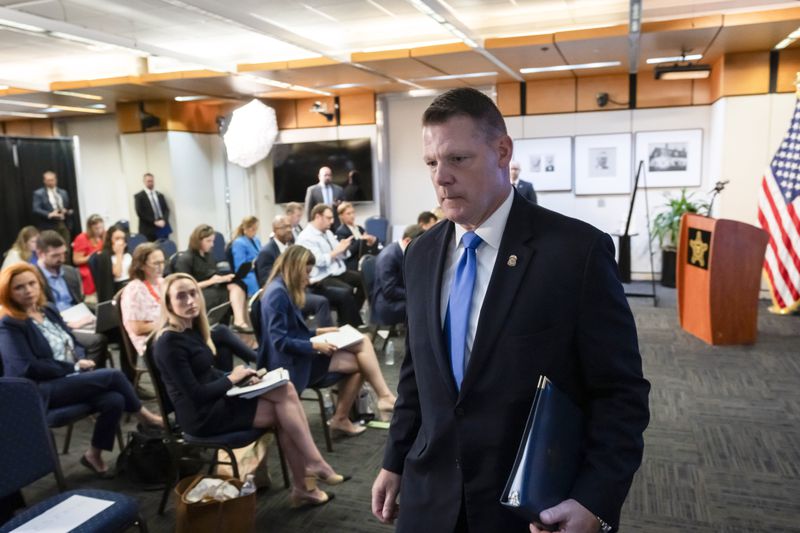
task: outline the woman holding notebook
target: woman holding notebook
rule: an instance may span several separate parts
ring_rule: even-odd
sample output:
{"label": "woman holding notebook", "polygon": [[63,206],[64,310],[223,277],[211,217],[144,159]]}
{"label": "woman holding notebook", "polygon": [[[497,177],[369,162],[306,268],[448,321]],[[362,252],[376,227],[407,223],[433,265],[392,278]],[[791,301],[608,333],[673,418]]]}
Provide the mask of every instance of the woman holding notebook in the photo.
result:
{"label": "woman holding notebook", "polygon": [[264,294],[261,299],[262,320],[259,361],[267,360],[269,368],[283,367],[288,369],[295,387],[300,392],[325,380],[332,372],[347,376],[339,389],[339,400],[334,414],[329,423],[331,429],[353,436],[363,432],[366,428],[353,425],[348,416],[364,378],[372,386],[378,396],[378,408],[383,411],[393,411],[395,399],[382,375],[371,341],[363,335],[356,343],[341,347],[311,337],[335,331],[339,328],[318,328],[315,333],[309,329],[303,319],[301,311],[303,307],[310,274],[315,262],[314,256],[308,249],[295,244],[281,254],[274,265]]}
{"label": "woman holding notebook", "polygon": [[290,501],[293,507],[322,505],[333,498],[316,487],[316,480],[332,485],[343,483],[347,478],[336,473],[322,457],[312,439],[307,421],[294,386],[290,383],[271,390],[254,399],[245,399],[227,396],[226,392],[238,383],[254,381],[255,370],[242,366],[235,367],[228,375],[213,367],[216,349],[210,335],[203,294],[196,280],[187,274],[175,273],[165,279],[161,304],[162,316],[154,347],[154,356],[175,411],[178,422],[187,433],[200,437],[255,428],[280,427],[279,438],[292,474],[293,486]]}

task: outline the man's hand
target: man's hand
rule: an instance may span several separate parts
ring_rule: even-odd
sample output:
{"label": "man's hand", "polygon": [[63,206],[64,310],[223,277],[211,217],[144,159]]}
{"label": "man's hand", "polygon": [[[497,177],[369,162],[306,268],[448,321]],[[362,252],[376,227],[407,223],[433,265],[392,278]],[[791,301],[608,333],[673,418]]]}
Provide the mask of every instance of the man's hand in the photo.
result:
{"label": "man's hand", "polygon": [[87,359],[80,359],[77,363],[80,370],[82,371],[86,371],[93,370],[96,366],[94,361]]}
{"label": "man's hand", "polygon": [[[553,507],[545,510],[540,513],[540,517],[541,523],[549,526],[558,525],[558,531],[566,533],[598,533],[600,525],[598,520],[593,514],[574,499],[568,499]],[[529,526],[531,533],[545,533],[547,530],[537,527],[538,524],[535,522]]]}
{"label": "man's hand", "polygon": [[345,252],[348,248],[353,240],[353,235],[344,239],[340,240],[336,247],[335,247],[331,253],[332,257],[335,257]]}
{"label": "man's hand", "polygon": [[362,237],[364,238],[369,246],[373,246],[375,243],[377,239],[376,237],[370,234],[364,234]]}
{"label": "man's hand", "polygon": [[154,225],[157,227],[161,228],[165,227],[166,223],[165,220],[161,219],[159,219],[154,221]]}
{"label": "man's hand", "polygon": [[87,315],[81,319],[72,321],[67,323],[68,327],[71,329],[80,329],[92,324],[95,320],[94,316]]}
{"label": "man's hand", "polygon": [[399,494],[401,479],[400,475],[381,468],[372,488],[372,510],[373,514],[381,523],[388,524],[393,524],[399,513],[399,507],[397,503],[397,498]]}
{"label": "man's hand", "polygon": [[49,213],[48,216],[49,219],[55,219],[64,220],[65,217],[63,212],[59,210],[54,210]]}

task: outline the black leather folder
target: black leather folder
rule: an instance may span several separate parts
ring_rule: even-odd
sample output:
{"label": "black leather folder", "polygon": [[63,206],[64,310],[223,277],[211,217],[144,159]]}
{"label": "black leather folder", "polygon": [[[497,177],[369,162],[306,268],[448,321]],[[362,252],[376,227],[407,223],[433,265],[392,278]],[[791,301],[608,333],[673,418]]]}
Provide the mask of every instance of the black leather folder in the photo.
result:
{"label": "black leather folder", "polygon": [[512,510],[528,522],[539,521],[539,513],[568,499],[582,460],[582,446],[584,426],[584,416],[580,408],[573,403],[571,399],[544,376],[540,376],[538,386],[513,467],[500,500],[502,505]]}

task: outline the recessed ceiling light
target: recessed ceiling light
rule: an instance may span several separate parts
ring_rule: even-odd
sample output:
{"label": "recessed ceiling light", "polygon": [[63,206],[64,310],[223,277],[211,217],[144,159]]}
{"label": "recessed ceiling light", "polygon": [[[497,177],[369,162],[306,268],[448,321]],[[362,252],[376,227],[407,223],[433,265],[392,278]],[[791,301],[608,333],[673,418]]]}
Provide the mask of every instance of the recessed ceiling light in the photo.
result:
{"label": "recessed ceiling light", "polygon": [[60,112],[63,110],[53,107],[49,107],[43,110],[43,111],[47,113],[55,113]]}
{"label": "recessed ceiling light", "polygon": [[437,81],[457,79],[477,78],[484,77],[497,76],[498,72],[475,72],[477,73],[456,74],[448,75],[444,75],[422,78],[414,79],[410,81]]}
{"label": "recessed ceiling light", "polygon": [[209,99],[210,97],[202,95],[190,95],[188,96],[176,96],[173,100],[180,102],[184,102],[202,100]]}
{"label": "recessed ceiling light", "polygon": [[103,97],[89,94],[76,92],[56,90],[57,91],[51,91],[55,94],[72,97],[98,101],[103,100]]}
{"label": "recessed ceiling light", "polygon": [[24,101],[18,100],[14,100],[0,99],[0,104],[23,107],[29,107],[33,108],[44,109],[51,106],[46,104]]}
{"label": "recessed ceiling light", "polygon": [[800,28],[798,28],[792,32],[785,38],[776,45],[775,45],[773,49],[778,50],[783,49],[794,43],[800,36]]}
{"label": "recessed ceiling light", "polygon": [[96,109],[106,109],[107,107],[107,105],[105,104],[99,103],[97,104],[93,104],[88,106],[89,108]]}
{"label": "recessed ceiling light", "polygon": [[621,61],[609,61],[605,62],[598,62],[581,64],[567,65],[560,65],[545,67],[537,67],[523,68],[519,70],[520,73],[525,74],[538,73],[543,72],[564,71],[586,69],[607,68],[621,65]]}
{"label": "recessed ceiling light", "polygon": [[699,64],[688,64],[686,65],[665,65],[657,66],[654,70],[654,78],[657,80],[676,80],[699,79],[704,79],[710,77],[711,68],[709,65]]}
{"label": "recessed ceiling light", "polygon": [[703,57],[702,54],[692,54],[688,55],[676,56],[668,57],[648,58],[646,61],[647,64],[672,63],[678,62],[693,61],[699,60]]}
{"label": "recessed ceiling light", "polygon": [[413,97],[425,97],[432,96],[436,95],[438,91],[434,89],[414,89],[408,91],[408,94]]}
{"label": "recessed ceiling light", "polygon": [[344,89],[360,87],[364,86],[364,84],[360,83],[343,83],[341,84],[333,85],[325,87],[328,89]]}
{"label": "recessed ceiling light", "polygon": [[11,116],[29,118],[48,118],[48,115],[36,113],[17,112],[7,111],[0,111],[0,116]]}
{"label": "recessed ceiling light", "polygon": [[4,19],[0,19],[0,26],[3,26],[20,30],[39,33],[44,33],[46,30],[40,27],[17,22]]}

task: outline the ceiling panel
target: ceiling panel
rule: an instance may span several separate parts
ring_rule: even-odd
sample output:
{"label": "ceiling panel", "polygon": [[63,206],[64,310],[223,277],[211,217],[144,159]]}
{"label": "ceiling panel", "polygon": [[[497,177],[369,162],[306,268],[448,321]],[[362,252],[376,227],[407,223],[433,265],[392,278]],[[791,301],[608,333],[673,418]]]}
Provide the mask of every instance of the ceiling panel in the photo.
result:
{"label": "ceiling panel", "polygon": [[724,53],[730,53],[769,50],[789,34],[800,26],[800,19],[795,19],[765,24],[742,25],[729,27],[724,26],[706,54],[709,61],[713,61]]}
{"label": "ceiling panel", "polygon": [[478,53],[473,51],[439,54],[423,55],[419,55],[412,49],[412,57],[425,64],[431,67],[447,74],[464,74],[482,72],[495,72],[500,70],[497,66],[483,56]]}
{"label": "ceiling panel", "polygon": [[491,49],[490,52],[502,62],[517,72],[522,68],[556,66],[564,64],[564,61],[554,44],[545,44],[516,47]]}
{"label": "ceiling panel", "polygon": [[602,39],[572,40],[555,43],[557,47],[565,58],[568,64],[580,64],[610,61],[620,61],[622,66],[612,68],[576,70],[576,75],[594,75],[621,72],[627,72],[629,63],[628,52],[628,37],[611,37]]}
{"label": "ceiling panel", "polygon": [[370,61],[357,61],[361,64],[392,77],[409,80],[411,79],[436,76],[444,74],[444,72],[436,69],[425,63],[417,59],[409,58],[398,58],[396,59],[390,59]]}
{"label": "ceiling panel", "polygon": [[[648,33],[642,33],[640,43],[640,60],[638,66],[640,70],[649,70],[654,67],[645,62],[649,58],[680,56],[683,51],[687,54],[703,54],[712,42],[719,31],[719,27],[712,27],[692,30],[671,31]],[[708,61],[708,57],[703,57],[702,62]]]}
{"label": "ceiling panel", "polygon": [[283,82],[314,88],[351,83],[356,83],[368,85],[383,83],[388,81],[384,78],[364,71],[347,64],[332,65],[281,70],[255,70],[248,73]]}

